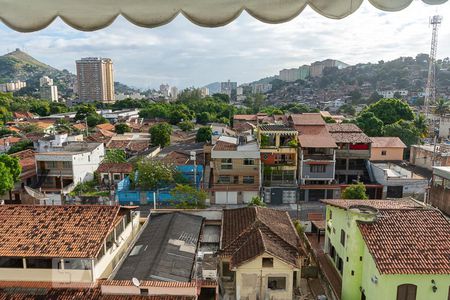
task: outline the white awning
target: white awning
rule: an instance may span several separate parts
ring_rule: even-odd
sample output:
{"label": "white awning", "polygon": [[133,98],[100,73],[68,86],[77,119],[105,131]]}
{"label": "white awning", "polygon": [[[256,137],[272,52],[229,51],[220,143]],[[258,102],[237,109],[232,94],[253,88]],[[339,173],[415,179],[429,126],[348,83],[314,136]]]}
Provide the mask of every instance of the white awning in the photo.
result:
{"label": "white awning", "polygon": [[[0,19],[7,25],[15,30],[24,32],[35,31],[46,28],[57,16],[74,28],[85,31],[92,31],[106,27],[112,23],[117,16],[121,15],[136,25],[144,27],[155,27],[168,23],[180,13],[199,26],[214,27],[225,25],[238,17],[243,10],[261,21],[269,23],[280,23],[288,21],[297,16],[308,5],[316,11],[326,17],[337,19],[343,18],[355,12],[360,6],[363,0],[0,0]],[[368,0],[376,7],[385,11],[396,11],[406,8],[413,0]],[[448,0],[421,0],[426,3],[435,5],[444,3]]]}

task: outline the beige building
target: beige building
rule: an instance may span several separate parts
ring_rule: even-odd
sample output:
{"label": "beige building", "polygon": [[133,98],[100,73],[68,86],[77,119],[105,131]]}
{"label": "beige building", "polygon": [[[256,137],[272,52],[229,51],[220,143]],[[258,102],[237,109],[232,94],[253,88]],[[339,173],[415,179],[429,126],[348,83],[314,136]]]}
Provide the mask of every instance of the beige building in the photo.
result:
{"label": "beige building", "polygon": [[450,145],[442,144],[437,144],[436,146],[429,144],[423,145],[412,145],[410,152],[410,163],[416,166],[428,169],[429,171],[433,170],[433,166],[450,166]]}
{"label": "beige building", "polygon": [[79,102],[92,102],[96,101],[110,103],[115,101],[113,65],[112,60],[108,58],[84,58],[76,61],[77,73],[78,90]]}
{"label": "beige building", "polygon": [[371,154],[370,161],[399,161],[403,160],[404,148],[405,150],[406,146],[398,137],[372,137]]}
{"label": "beige building", "polygon": [[294,292],[299,289],[300,283],[302,261],[304,254],[300,244],[300,239],[287,212],[261,207],[246,207],[243,208],[224,210],[222,221],[222,237],[220,253],[221,261],[220,268],[221,284],[225,294],[224,298],[233,299],[271,299],[276,300],[295,299]]}

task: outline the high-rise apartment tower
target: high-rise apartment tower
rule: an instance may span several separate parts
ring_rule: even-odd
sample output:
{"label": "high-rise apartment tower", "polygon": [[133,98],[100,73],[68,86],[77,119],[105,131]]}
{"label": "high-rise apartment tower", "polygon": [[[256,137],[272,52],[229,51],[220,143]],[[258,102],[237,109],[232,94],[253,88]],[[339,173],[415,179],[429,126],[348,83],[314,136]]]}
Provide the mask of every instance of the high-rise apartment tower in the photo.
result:
{"label": "high-rise apartment tower", "polygon": [[80,102],[92,102],[96,101],[108,103],[115,102],[113,65],[112,60],[108,58],[83,58],[76,61],[77,72],[78,94]]}

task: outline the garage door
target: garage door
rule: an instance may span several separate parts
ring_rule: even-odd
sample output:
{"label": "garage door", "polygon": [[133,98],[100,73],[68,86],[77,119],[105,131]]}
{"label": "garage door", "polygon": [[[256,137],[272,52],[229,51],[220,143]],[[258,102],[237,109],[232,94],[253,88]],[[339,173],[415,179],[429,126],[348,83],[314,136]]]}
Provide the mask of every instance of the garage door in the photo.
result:
{"label": "garage door", "polygon": [[254,191],[245,191],[247,192],[243,192],[243,202],[246,203],[250,203],[253,197],[254,197],[258,196],[258,192]]}
{"label": "garage door", "polygon": [[237,192],[232,192],[228,191],[230,192],[215,192],[215,203],[218,204],[237,204]]}

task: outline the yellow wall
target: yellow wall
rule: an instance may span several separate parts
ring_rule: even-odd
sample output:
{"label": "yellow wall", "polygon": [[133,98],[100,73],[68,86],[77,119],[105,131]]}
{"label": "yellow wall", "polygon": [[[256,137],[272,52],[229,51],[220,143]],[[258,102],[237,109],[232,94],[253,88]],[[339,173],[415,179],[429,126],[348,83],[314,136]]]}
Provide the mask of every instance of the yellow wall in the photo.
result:
{"label": "yellow wall", "polygon": [[[293,287],[294,271],[299,271],[296,279],[300,279],[300,271],[272,256],[268,254],[264,254],[238,267],[236,270],[235,278],[236,282],[236,299],[257,299],[257,295],[261,295],[260,299],[284,300],[292,299],[293,291]],[[269,276],[272,277],[286,277],[286,289],[273,291],[268,289],[267,285]],[[273,267],[262,267],[262,258],[264,257],[273,258]],[[297,282],[294,286],[298,286]]]}
{"label": "yellow wall", "polygon": [[[371,151],[371,156],[370,160],[373,161],[396,160],[403,160],[403,155],[404,149],[402,148],[377,148],[372,146]],[[386,155],[381,155],[382,151],[386,151]]]}

